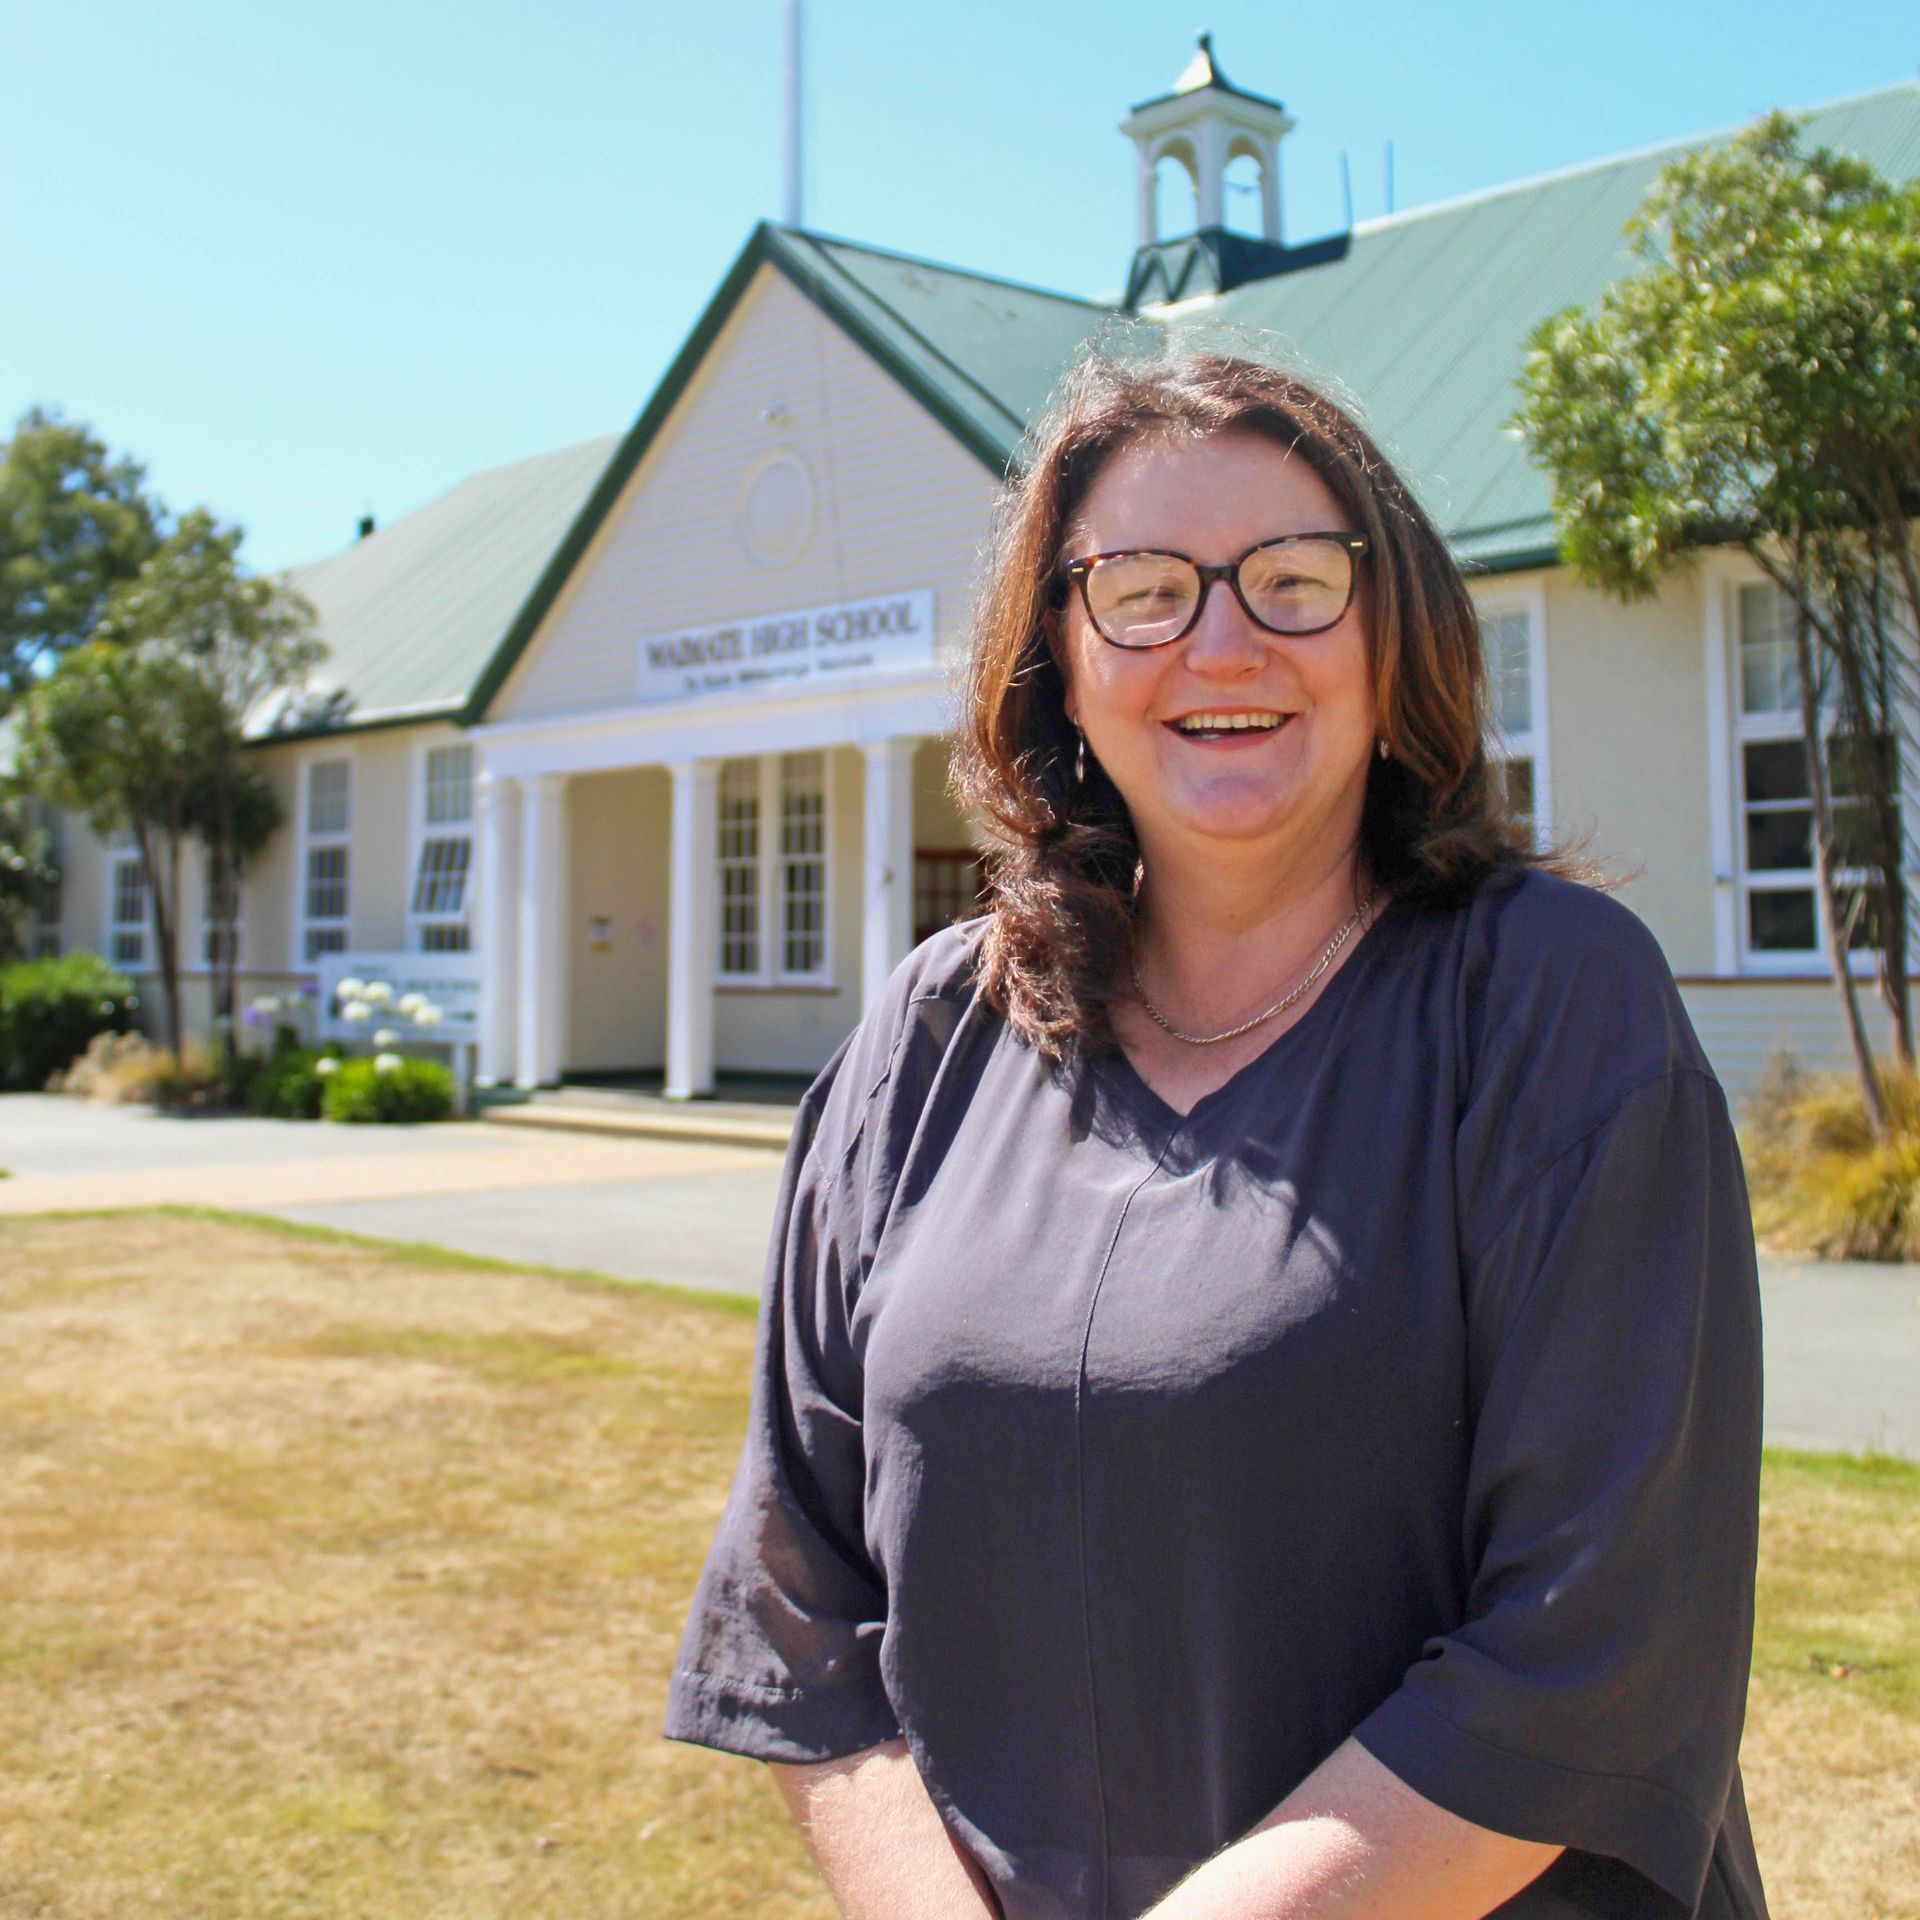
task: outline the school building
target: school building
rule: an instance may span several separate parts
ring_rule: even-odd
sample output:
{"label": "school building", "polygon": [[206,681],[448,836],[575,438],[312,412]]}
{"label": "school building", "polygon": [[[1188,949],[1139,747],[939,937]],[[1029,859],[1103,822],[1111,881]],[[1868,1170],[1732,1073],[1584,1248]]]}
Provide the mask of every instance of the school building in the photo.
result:
{"label": "school building", "polygon": [[[1578,584],[1556,558],[1546,481],[1507,430],[1525,335],[1547,313],[1592,299],[1631,264],[1620,231],[1676,142],[1296,241],[1281,225],[1285,107],[1228,81],[1205,42],[1173,87],[1127,114],[1115,155],[1116,298],[1087,300],[772,223],[756,228],[628,432],[487,472],[293,576],[318,608],[336,714],[324,726],[258,731],[258,763],[280,790],[288,824],[245,878],[240,913],[242,999],[311,978],[329,954],[477,955],[480,1076],[533,1089],[576,1076],[662,1073],[668,1093],[697,1097],[728,1071],[807,1073],[819,1067],[914,942],[972,906],[980,877],[971,834],[944,794],[956,680],[991,504],[1021,434],[1082,344],[1124,315],[1140,326],[1200,321],[1339,384],[1415,483],[1471,573],[1489,644],[1508,780],[1545,837],[1580,836],[1630,878],[1620,892],[1660,938],[1713,1060],[1736,1092],[1782,1042],[1810,1063],[1842,1064],[1846,1046],[1824,956],[1788,637],[1771,590],[1737,555],[1711,551],[1649,602],[1625,608]],[[140,859],[63,821],[63,893],[40,944],[96,947],[137,976],[152,962]],[[1897,179],[1920,173],[1920,85],[1909,81],[1816,110],[1807,137],[1860,154]],[[204,1020],[213,929],[193,886],[182,922],[191,1010]],[[1156,230],[1168,173],[1191,189],[1192,231]],[[1229,184],[1257,185],[1258,231],[1229,224]],[[1139,227],[1130,261],[1121,239],[1129,192]]]}

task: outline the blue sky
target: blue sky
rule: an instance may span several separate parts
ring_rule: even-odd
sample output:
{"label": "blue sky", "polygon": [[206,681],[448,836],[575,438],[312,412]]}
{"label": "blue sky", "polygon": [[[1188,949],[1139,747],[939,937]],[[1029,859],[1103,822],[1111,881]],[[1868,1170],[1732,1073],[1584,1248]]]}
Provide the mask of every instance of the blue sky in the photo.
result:
{"label": "blue sky", "polygon": [[[35,401],[56,406],[146,462],[155,488],[176,510],[202,502],[248,526],[251,564],[275,568],[337,549],[365,510],[390,521],[477,469],[628,425],[757,219],[782,210],[781,5],[771,0],[665,8],[651,0],[218,2],[11,7],[0,24],[7,130],[0,148],[0,425]],[[1282,98],[1300,122],[1283,155],[1288,237],[1306,239],[1342,223],[1339,153],[1349,153],[1356,215],[1381,212],[1389,139],[1400,208],[1911,77],[1920,65],[1920,13],[1909,0],[1617,2],[1604,13],[1510,0],[1451,10],[1420,0],[1308,7],[1208,0],[1204,12],[1125,0],[1095,8],[1032,0],[917,6],[809,0],[806,221],[823,231],[1089,295],[1118,285],[1135,239],[1131,151],[1115,127],[1130,105],[1167,89],[1204,24],[1235,82]]]}

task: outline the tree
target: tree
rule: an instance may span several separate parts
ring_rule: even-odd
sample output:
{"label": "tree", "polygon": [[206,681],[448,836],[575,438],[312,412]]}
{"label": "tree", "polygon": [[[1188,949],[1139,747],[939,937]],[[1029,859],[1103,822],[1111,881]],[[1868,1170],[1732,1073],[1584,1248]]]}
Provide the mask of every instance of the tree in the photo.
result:
{"label": "tree", "polygon": [[1915,1042],[1907,981],[1910,913],[1898,770],[1920,710],[1920,576],[1912,519],[1920,504],[1920,187],[1893,188],[1862,161],[1823,149],[1802,152],[1797,121],[1776,113],[1724,147],[1698,149],[1665,167],[1626,232],[1640,265],[1586,312],[1570,308],[1534,331],[1514,423],[1550,475],[1561,550],[1578,575],[1625,600],[1644,596],[1709,543],[1737,545],[1779,589],[1791,610],[1817,874],[1833,967],[1870,1110],[1884,1126],[1885,1106],[1848,959],[1856,941],[1872,944],[1900,1059],[1911,1067]]}
{"label": "tree", "polygon": [[27,956],[25,938],[30,917],[44,908],[54,896],[60,880],[57,858],[35,793],[14,774],[0,774],[0,962]]}
{"label": "tree", "polygon": [[202,688],[205,701],[199,777],[190,785],[184,818],[186,830],[203,848],[214,949],[214,1019],[224,1033],[232,1030],[237,960],[236,909],[245,869],[271,838],[283,815],[270,783],[244,763],[248,727],[269,718],[276,702],[300,692],[326,652],[313,633],[314,611],[304,598],[278,579],[245,576],[238,565],[243,531],[198,508],[183,517],[133,581],[114,596],[99,626],[105,641],[130,647],[162,648],[186,665]]}
{"label": "tree", "polygon": [[182,847],[189,829],[191,797],[200,776],[200,759],[209,729],[204,689],[185,664],[162,648],[129,647],[97,639],[67,653],[24,704],[20,760],[25,776],[54,804],[84,813],[101,836],[130,829],[142,861],[163,991],[168,1043],[178,1055],[183,1034],[178,937]]}
{"label": "tree", "polygon": [[136,575],[159,541],[160,510],[144,490],[144,469],[129,458],[115,458],[89,429],[36,408],[24,414],[0,455],[0,712],[4,712],[42,676],[60,655],[90,638],[113,590]]}
{"label": "tree", "polygon": [[279,580],[243,576],[237,564],[242,533],[199,510],[184,516],[135,577],[114,590],[89,642],[66,653],[23,703],[21,768],[49,800],[85,813],[97,832],[130,829],[143,859],[170,1045],[178,1052],[183,1032],[179,944],[182,848],[192,839],[203,845],[216,908],[217,1007],[231,1019],[233,978],[233,901],[240,875],[278,822],[278,804],[264,781],[243,763],[247,726],[309,674],[324,650],[312,636],[313,609]]}

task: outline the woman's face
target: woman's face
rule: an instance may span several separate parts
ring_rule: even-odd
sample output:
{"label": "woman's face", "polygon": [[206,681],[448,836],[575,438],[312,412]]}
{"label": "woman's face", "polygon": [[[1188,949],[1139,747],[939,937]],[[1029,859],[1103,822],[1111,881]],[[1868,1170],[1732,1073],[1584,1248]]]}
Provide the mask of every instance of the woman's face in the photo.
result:
{"label": "woman's face", "polygon": [[[1127,803],[1150,873],[1158,862],[1225,856],[1230,845],[1287,867],[1307,868],[1340,856],[1357,840],[1375,731],[1370,658],[1359,589],[1335,627],[1303,637],[1268,632],[1248,616],[1225,579],[1210,585],[1196,623],[1184,638],[1147,650],[1126,650],[1104,640],[1091,624],[1077,586],[1069,591],[1061,633],[1067,712]],[[1110,457],[1066,528],[1064,558],[1131,548],[1171,549],[1204,564],[1227,564],[1261,541],[1304,532],[1359,531],[1308,462],[1260,434],[1230,432],[1203,438],[1158,433],[1130,442]],[[1242,714],[1270,723],[1213,734],[1192,732],[1195,716]]]}

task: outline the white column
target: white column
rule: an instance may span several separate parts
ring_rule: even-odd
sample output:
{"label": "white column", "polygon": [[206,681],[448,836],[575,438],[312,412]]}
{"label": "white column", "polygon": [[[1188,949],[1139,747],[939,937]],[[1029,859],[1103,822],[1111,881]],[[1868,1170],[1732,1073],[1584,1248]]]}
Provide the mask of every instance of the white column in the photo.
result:
{"label": "white column", "polygon": [[1223,183],[1226,139],[1225,129],[1216,121],[1208,120],[1195,128],[1197,175],[1198,227],[1202,229],[1223,227],[1225,223]]}
{"label": "white column", "polygon": [[566,980],[566,853],[563,775],[541,774],[524,781],[519,909],[517,1084],[527,1088],[558,1083]]}
{"label": "white column", "polygon": [[913,923],[913,760],[917,741],[909,736],[863,744],[865,771],[862,1010],[875,1006],[891,973],[911,948]]}
{"label": "white column", "polygon": [[671,766],[672,793],[666,1097],[681,1099],[710,1095],[714,1089],[714,996],[716,965],[717,815],[718,761],[677,762]]}
{"label": "white column", "polygon": [[485,1084],[505,1085],[513,1083],[518,1002],[518,910],[520,847],[520,793],[515,781],[483,772],[476,783],[477,881],[478,930],[482,964],[478,1078]]}
{"label": "white column", "polygon": [[1262,227],[1264,236],[1277,244],[1282,241],[1282,214],[1279,143],[1276,138],[1266,137],[1260,143],[1261,174]]}

